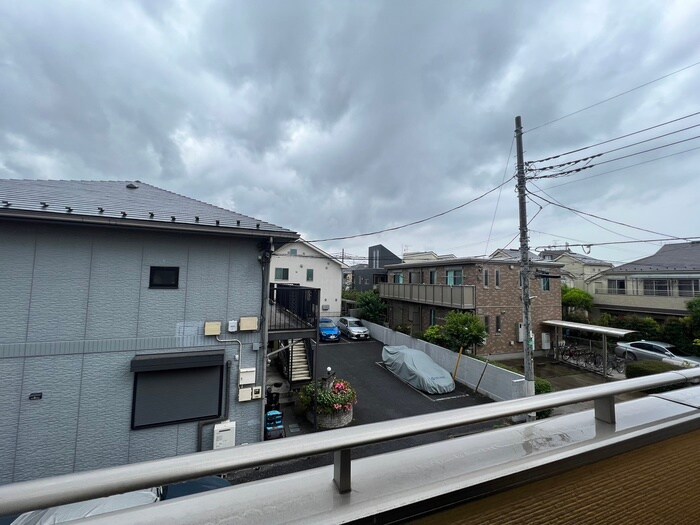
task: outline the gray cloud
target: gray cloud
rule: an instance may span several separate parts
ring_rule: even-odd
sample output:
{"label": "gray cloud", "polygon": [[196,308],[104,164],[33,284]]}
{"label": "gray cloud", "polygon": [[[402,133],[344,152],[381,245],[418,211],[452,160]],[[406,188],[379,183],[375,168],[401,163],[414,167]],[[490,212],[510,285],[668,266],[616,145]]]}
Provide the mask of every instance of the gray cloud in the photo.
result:
{"label": "gray cloud", "polygon": [[[517,113],[529,129],[698,61],[699,36],[693,25],[700,7],[686,2],[408,2],[192,2],[185,1],[137,3],[59,2],[3,3],[0,13],[0,177],[139,179],[297,230],[309,238],[325,238],[391,227],[449,209],[490,189],[502,181]],[[608,175],[584,177],[692,147],[689,143],[594,169],[571,178],[536,183],[565,204],[634,225],[678,235],[698,235],[698,218],[684,203],[700,190],[696,170],[698,151]],[[698,110],[697,67],[525,135],[526,158],[535,159],[607,139]],[[494,222],[497,194],[422,226],[377,236],[322,244],[324,250],[366,254],[367,245],[381,242],[397,252],[405,247],[474,255],[506,244],[517,232],[517,204],[511,182],[502,190]],[[531,224],[533,245],[576,239],[593,242],[625,239],[553,206],[546,206]],[[593,251],[593,255],[623,261],[652,252],[657,246],[644,244]],[[634,231],[609,224],[605,227],[629,236]],[[515,171],[512,157],[505,177]],[[561,185],[579,177],[583,182]],[[531,216],[539,209],[531,202]]]}

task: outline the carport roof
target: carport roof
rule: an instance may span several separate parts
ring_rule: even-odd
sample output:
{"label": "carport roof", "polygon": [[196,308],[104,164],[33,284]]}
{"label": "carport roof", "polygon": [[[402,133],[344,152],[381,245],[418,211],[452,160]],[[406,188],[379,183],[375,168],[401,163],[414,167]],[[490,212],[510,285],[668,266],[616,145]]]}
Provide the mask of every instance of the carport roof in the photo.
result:
{"label": "carport roof", "polygon": [[615,337],[623,337],[636,331],[589,324],[558,320],[548,320],[543,322],[544,325],[573,329]]}

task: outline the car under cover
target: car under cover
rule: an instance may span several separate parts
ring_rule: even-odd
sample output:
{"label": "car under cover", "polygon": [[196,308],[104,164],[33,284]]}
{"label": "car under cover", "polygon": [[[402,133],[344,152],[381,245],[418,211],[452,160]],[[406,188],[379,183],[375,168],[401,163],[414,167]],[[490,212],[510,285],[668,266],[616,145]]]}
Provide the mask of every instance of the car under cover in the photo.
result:
{"label": "car under cover", "polygon": [[413,387],[429,394],[442,394],[452,392],[455,388],[455,384],[449,372],[437,364],[424,352],[401,345],[402,346],[384,346],[382,352],[382,358],[386,368]]}

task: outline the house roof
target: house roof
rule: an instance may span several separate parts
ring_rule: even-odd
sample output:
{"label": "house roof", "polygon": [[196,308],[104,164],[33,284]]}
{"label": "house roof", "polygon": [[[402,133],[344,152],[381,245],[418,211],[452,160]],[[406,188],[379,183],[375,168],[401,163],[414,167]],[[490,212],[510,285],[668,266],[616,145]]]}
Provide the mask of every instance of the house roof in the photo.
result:
{"label": "house roof", "polygon": [[606,265],[612,267],[613,265],[609,262],[597,259],[583,254],[579,254],[574,252],[564,252],[558,256],[553,260],[558,261],[563,257],[567,256],[572,258],[584,264],[597,265]]}
{"label": "house roof", "polygon": [[288,243],[279,248],[277,254],[281,256],[288,255],[281,253],[286,247],[294,247],[298,245],[303,245],[314,251],[320,255],[321,257],[326,258],[333,262],[337,264],[343,269],[349,269],[349,266],[326,252],[318,247],[302,239],[297,239],[296,241]]}
{"label": "house roof", "polygon": [[700,241],[683,243],[669,244],[663,246],[653,255],[613,268],[610,272],[658,272],[681,271],[700,271]]}
{"label": "house roof", "polygon": [[298,238],[298,234],[290,230],[138,181],[22,180],[6,179],[0,181],[0,217],[67,222],[99,224],[115,226],[221,233],[246,236],[271,236],[292,239]]}
{"label": "house roof", "polygon": [[[521,255],[519,249],[496,249],[489,257],[493,259],[498,258],[515,259],[520,260]],[[535,253],[529,250],[529,256],[531,261],[539,260],[541,257]]]}
{"label": "house roof", "polygon": [[[415,261],[406,263],[389,265],[386,266],[387,269],[404,269],[422,267],[437,267],[485,264],[516,264],[519,262],[513,259],[496,257],[492,258],[466,257],[460,258],[427,261]],[[564,266],[562,263],[538,259],[530,261],[533,266],[542,267],[560,268]]]}

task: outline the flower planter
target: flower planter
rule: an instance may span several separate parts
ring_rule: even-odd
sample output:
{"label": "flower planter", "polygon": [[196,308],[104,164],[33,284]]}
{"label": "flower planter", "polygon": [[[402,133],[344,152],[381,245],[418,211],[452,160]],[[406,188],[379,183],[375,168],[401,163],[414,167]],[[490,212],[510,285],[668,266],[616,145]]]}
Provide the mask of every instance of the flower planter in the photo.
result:
{"label": "flower planter", "polygon": [[[343,410],[330,414],[318,414],[316,422],[319,428],[330,429],[340,428],[349,424],[353,418],[353,412],[352,407],[348,411]],[[312,411],[306,413],[307,420],[314,424],[314,415]]]}

